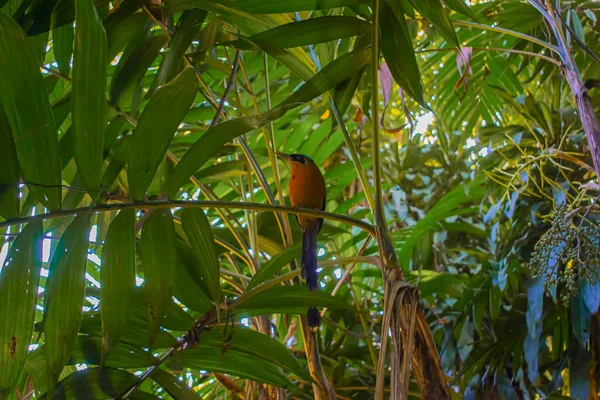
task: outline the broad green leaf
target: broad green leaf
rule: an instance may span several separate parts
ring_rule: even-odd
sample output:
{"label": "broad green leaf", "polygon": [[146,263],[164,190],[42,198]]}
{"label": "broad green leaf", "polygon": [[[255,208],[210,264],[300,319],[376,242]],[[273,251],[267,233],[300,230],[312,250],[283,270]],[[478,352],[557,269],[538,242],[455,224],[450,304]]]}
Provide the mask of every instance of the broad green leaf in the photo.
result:
{"label": "broad green leaf", "polygon": [[256,315],[276,313],[292,313],[304,314],[307,308],[312,306],[319,307],[326,307],[333,310],[338,309],[342,310],[347,309],[352,309],[353,307],[340,298],[331,296],[330,294],[322,291],[311,292],[303,285],[298,286],[275,286],[262,291],[260,286],[250,292],[246,293],[247,298],[240,301],[234,308],[235,314]]}
{"label": "broad green leaf", "polygon": [[[341,116],[345,114],[354,96],[366,68],[363,68],[356,72],[355,72],[353,76],[342,82],[337,85],[334,90],[333,97],[336,106]],[[338,122],[334,119],[332,126],[332,130],[334,129]]]}
{"label": "broad green leaf", "polygon": [[162,369],[157,369],[150,377],[165,390],[172,398],[180,400],[192,400],[201,399],[200,395],[198,394],[188,386],[184,382],[173,375]]}
{"label": "broad green leaf", "polygon": [[177,246],[178,250],[177,253],[178,261],[174,267],[174,296],[187,307],[199,313],[207,313],[212,307],[212,303],[208,296],[208,292],[199,281],[199,277],[194,277],[192,274],[200,270],[200,267],[196,265],[197,261],[194,257],[191,249],[185,242],[177,240]]}
{"label": "broad green leaf", "polygon": [[11,393],[14,389],[23,368],[32,336],[36,306],[41,265],[42,222],[31,222],[23,230],[15,240],[10,248],[0,271],[0,399]]}
{"label": "broad green leaf", "polygon": [[0,104],[0,149],[2,149],[2,168],[0,168],[0,215],[7,219],[11,218],[15,218],[19,216],[19,191],[18,186],[20,178],[19,175],[19,168],[15,144],[8,120]]}
{"label": "broad green leaf", "polygon": [[181,17],[174,35],[171,39],[169,45],[169,51],[163,56],[156,80],[154,83],[155,87],[159,87],[165,83],[171,81],[180,71],[183,67],[184,63],[184,55],[201,26],[208,13],[204,10],[193,9],[184,12]]}
{"label": "broad green leaf", "polygon": [[[231,333],[231,338],[227,337],[228,347],[230,349],[253,356],[278,365],[287,371],[291,372],[308,381],[311,380],[310,374],[305,370],[287,347],[278,341],[256,331],[240,327],[235,327]],[[223,333],[217,329],[208,331],[204,331],[200,333],[198,340],[202,345],[211,346],[219,349],[223,347],[224,343]]]}
{"label": "broad green leaf", "polygon": [[482,175],[474,181],[470,183],[470,186],[466,184],[457,186],[437,202],[418,223],[412,227],[411,234],[405,241],[398,253],[399,264],[408,269],[412,252],[414,248],[422,238],[423,234],[436,225],[438,221],[460,212],[459,206],[483,198],[484,190],[482,184],[484,180]]}
{"label": "broad green leaf", "polygon": [[[116,18],[117,12],[112,15],[114,18],[109,22],[110,17],[107,18],[105,22],[105,27],[107,35],[108,51],[108,59],[113,60],[118,53],[135,37],[145,32],[145,27],[150,19],[147,13],[143,12],[133,12],[125,18]],[[121,3],[120,10],[128,6],[138,7],[142,3],[132,2],[127,2],[125,3]]]}
{"label": "broad green leaf", "polygon": [[157,56],[162,48],[166,45],[168,38],[163,34],[158,36],[154,36],[144,42],[132,52],[130,56],[123,60],[124,64],[115,74],[112,78],[110,90],[110,98],[112,103],[118,105],[123,105],[122,97],[124,96],[125,100],[131,95],[133,91],[138,85]]}
{"label": "broad green leaf", "polygon": [[75,159],[80,177],[89,193],[94,197],[98,191],[102,182],[102,174],[105,124],[106,126],[106,69],[108,62],[106,51],[106,33],[97,12],[94,3],[90,0],[75,0],[76,13],[75,44],[73,55],[73,82],[72,97],[73,139]]}
{"label": "broad green leaf", "polygon": [[169,187],[169,197],[174,198],[179,190],[191,175],[195,172],[218,151],[221,146],[238,136],[263,126],[281,117],[288,111],[319,96],[350,77],[368,63],[370,50],[364,49],[344,54],[329,64],[305,83],[295,92],[276,107],[271,110],[259,115],[239,118],[223,122],[208,130],[183,156],[173,172]]}
{"label": "broad green leaf", "polygon": [[64,75],[68,76],[71,69],[71,58],[73,54],[74,36],[74,30],[72,26],[68,25],[64,25],[53,29],[52,32],[53,52],[60,72]]}
{"label": "broad green leaf", "polygon": [[[60,383],[53,392],[50,399],[72,399],[79,398],[83,392],[86,398],[93,399],[97,399],[114,398],[120,395],[124,391],[136,384],[138,378],[132,374],[123,370],[108,368],[89,368],[69,375],[64,379]],[[42,398],[48,400],[50,397],[46,394]]]}
{"label": "broad green leaf", "polygon": [[[370,23],[360,19],[352,17],[340,16],[326,16],[287,24],[255,34],[249,37],[248,41],[254,44],[272,46],[280,48],[290,48],[326,42],[330,41],[359,35],[369,33],[371,29]],[[239,40],[229,43],[235,46],[244,49],[251,49],[252,47],[248,45],[246,41]]]}
{"label": "broad green leaf", "polygon": [[175,198],[178,191],[192,175],[204,165],[224,144],[237,137],[254,129],[260,128],[268,123],[281,117],[288,111],[298,106],[298,104],[294,104],[284,107],[279,107],[265,113],[254,116],[243,117],[231,120],[225,121],[208,130],[184,155],[176,166],[170,179],[169,188],[169,198]]}
{"label": "broad green leaf", "polygon": [[88,243],[88,234],[90,222],[89,215],[84,214],[76,216],[64,233],[51,259],[44,300],[44,319],[43,326],[46,348],[45,352],[48,363],[48,376],[51,382],[56,382],[69,357],[77,336],[81,321],[85,289],[85,277],[87,261]]}
{"label": "broad green leaf", "polygon": [[190,349],[182,351],[172,359],[187,368],[206,370],[210,372],[218,372],[240,377],[281,387],[287,386],[289,382],[285,376],[280,371],[279,367],[275,364],[245,353],[230,349],[224,352],[221,348],[204,345],[201,343]]}
{"label": "broad green leaf", "polygon": [[476,15],[473,12],[470,7],[465,4],[464,0],[443,0],[446,5],[453,10],[463,15],[470,17],[472,20],[477,21],[478,19]]}
{"label": "broad green leaf", "polygon": [[585,35],[581,21],[578,16],[577,12],[572,11],[571,14],[572,26],[575,33],[580,42],[584,45],[585,45]]}
{"label": "broad green leaf", "polygon": [[222,297],[220,282],[220,275],[219,262],[216,253],[214,239],[210,224],[203,210],[199,208],[184,208],[181,215],[182,226],[196,258],[197,262],[195,265],[200,269],[194,274],[200,279],[202,284],[208,292],[211,299],[216,305],[220,304]]}
{"label": "broad green leaf", "polygon": [[[163,328],[174,331],[189,331],[194,325],[194,320],[183,310],[181,306],[172,301],[165,306],[165,313],[161,325]],[[143,290],[136,290],[136,300],[133,309],[133,321],[146,321],[147,317],[147,312],[145,294]]]}
{"label": "broad green leaf", "polygon": [[[151,344],[148,337],[148,322],[144,319],[143,321],[134,317],[130,321],[120,338],[120,342],[126,343],[143,348],[149,348],[151,345],[153,349],[165,348],[170,347],[176,344],[176,339],[163,330],[159,330],[154,342]],[[100,313],[85,313],[81,322],[80,333],[92,335],[98,335],[101,331],[101,318]]]}
{"label": "broad green leaf", "polygon": [[130,320],[134,302],[135,290],[135,236],[134,232],[135,218],[133,209],[128,209],[120,212],[114,219],[109,227],[102,255],[102,263],[100,271],[101,293],[101,307],[103,346],[102,352],[104,357],[112,350],[119,340],[121,334],[125,331]]}
{"label": "broad green leaf", "polygon": [[371,51],[367,48],[352,51],[337,58],[322,69],[290,96],[281,103],[278,107],[296,103],[306,103],[333,88],[338,84],[352,77],[356,72],[360,70],[369,62]]}
{"label": "broad green leaf", "polygon": [[[30,190],[39,201],[51,210],[61,209],[61,173],[58,140],[54,120],[45,85],[35,56],[23,31],[15,21],[4,13],[0,11],[0,59],[0,102],[11,126],[22,177],[32,184],[28,186]],[[47,185],[42,187],[35,184]]]}
{"label": "broad green leaf", "polygon": [[75,41],[73,59],[72,104],[72,116],[74,132],[74,154],[80,176],[86,189],[94,198],[100,187],[102,179],[103,155],[104,139],[106,120],[106,100],[105,96],[107,71],[107,41],[105,31],[92,0],[76,0],[76,18]]}
{"label": "broad green leaf", "polygon": [[172,301],[173,281],[173,267],[177,260],[176,254],[175,233],[172,216],[170,209],[157,209],[152,211],[144,223],[141,235],[141,248],[144,277],[144,289],[146,297],[147,313],[149,329],[148,333],[151,345],[153,343],[165,314],[166,309]]}
{"label": "broad green leaf", "polygon": [[2,3],[4,3],[3,7],[1,7],[3,12],[4,12],[9,16],[11,16],[16,12],[23,1],[24,0],[6,0]]}
{"label": "broad green leaf", "polygon": [[442,3],[441,0],[429,0],[425,1],[413,0],[409,0],[415,9],[425,18],[430,22],[439,30],[443,37],[454,45],[458,47],[460,46],[456,33],[450,21]]}
{"label": "broad green leaf", "polygon": [[417,64],[411,37],[404,15],[401,11],[395,9],[395,14],[385,1],[380,4],[380,9],[381,51],[386,61],[392,75],[401,88],[405,91],[424,108],[429,108],[425,100],[423,88],[419,68]]}
{"label": "broad green leaf", "polygon": [[[251,0],[240,1],[224,0],[217,0],[213,2],[229,7],[246,12],[256,14],[275,14],[302,11],[326,9],[359,5],[368,2],[368,0],[297,0],[275,1]],[[185,4],[194,6],[200,8],[210,7],[211,0],[172,0],[168,3],[175,4]]]}
{"label": "broad green leaf", "polygon": [[193,67],[187,67],[177,77],[167,84],[161,87],[154,93],[141,115],[133,137],[130,153],[128,168],[128,180],[131,196],[137,201],[142,200],[167,150],[175,132],[193,102],[198,89],[198,81]]}
{"label": "broad green leaf", "polygon": [[246,287],[246,292],[247,292],[269,279],[274,275],[282,268],[301,255],[302,243],[299,242],[287,248],[274,256],[258,270]]}
{"label": "broad green leaf", "polygon": [[[119,342],[105,360],[105,367],[114,368],[142,368],[147,367],[155,363],[158,360],[148,352],[140,347],[122,342]],[[102,339],[100,336],[88,335],[78,335],[67,364],[72,365],[77,364],[100,365],[101,361],[102,343]],[[43,345],[35,352],[45,354],[46,345]]]}

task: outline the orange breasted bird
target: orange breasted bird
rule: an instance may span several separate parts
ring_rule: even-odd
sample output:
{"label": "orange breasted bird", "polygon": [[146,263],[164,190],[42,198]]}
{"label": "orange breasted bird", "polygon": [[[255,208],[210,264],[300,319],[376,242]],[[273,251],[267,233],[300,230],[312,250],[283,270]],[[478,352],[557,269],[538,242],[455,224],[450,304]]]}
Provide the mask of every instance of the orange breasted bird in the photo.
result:
{"label": "orange breasted bird", "polygon": [[[300,154],[287,154],[278,152],[277,156],[288,161],[291,167],[291,175],[289,183],[289,195],[291,204],[295,208],[311,208],[317,210],[325,210],[326,200],[326,189],[323,176],[318,166],[308,156]],[[297,221],[303,233],[302,260],[301,275],[305,279],[309,290],[314,291],[318,290],[317,255],[317,236],[323,224],[323,218],[296,215]],[[318,326],[320,322],[320,316],[316,307],[311,307],[306,315],[309,326]]]}

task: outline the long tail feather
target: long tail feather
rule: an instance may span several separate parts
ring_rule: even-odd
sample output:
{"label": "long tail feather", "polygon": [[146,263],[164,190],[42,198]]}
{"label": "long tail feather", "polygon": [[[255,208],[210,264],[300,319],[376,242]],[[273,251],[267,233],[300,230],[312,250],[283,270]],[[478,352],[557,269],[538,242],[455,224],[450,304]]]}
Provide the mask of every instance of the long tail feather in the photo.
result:
{"label": "long tail feather", "polygon": [[317,327],[320,325],[321,321],[321,317],[319,312],[317,308],[315,307],[309,307],[307,314],[307,322],[308,326],[313,327]]}
{"label": "long tail feather", "polygon": [[318,290],[317,255],[317,240],[316,242],[317,233],[317,229],[306,229],[303,234],[303,241],[302,264],[301,272],[302,276],[306,281],[309,290],[314,291]]}

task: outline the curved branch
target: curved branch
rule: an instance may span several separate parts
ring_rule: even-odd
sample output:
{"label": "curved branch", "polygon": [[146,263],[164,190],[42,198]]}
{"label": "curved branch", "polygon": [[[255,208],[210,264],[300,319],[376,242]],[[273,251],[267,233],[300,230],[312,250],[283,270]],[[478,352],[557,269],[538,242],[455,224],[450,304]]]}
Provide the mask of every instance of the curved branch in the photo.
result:
{"label": "curved branch", "polygon": [[129,209],[184,208],[188,207],[193,208],[239,209],[245,209],[259,211],[266,211],[315,217],[316,216],[334,221],[340,222],[360,228],[375,236],[375,230],[373,226],[366,222],[343,215],[317,210],[302,208],[295,209],[287,206],[273,205],[269,205],[260,203],[234,202],[213,200],[209,201],[198,201],[169,200],[165,201],[151,201],[105,204],[97,205],[93,207],[84,207],[67,210],[59,210],[27,217],[10,219],[0,223],[0,228],[41,220],[58,218],[71,216],[87,212],[102,212]]}

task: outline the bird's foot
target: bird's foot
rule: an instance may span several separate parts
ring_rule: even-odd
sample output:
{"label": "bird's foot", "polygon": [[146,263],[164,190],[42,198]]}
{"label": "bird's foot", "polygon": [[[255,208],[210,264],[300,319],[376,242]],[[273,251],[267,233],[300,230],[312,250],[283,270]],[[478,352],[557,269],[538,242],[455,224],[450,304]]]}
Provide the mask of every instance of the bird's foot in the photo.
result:
{"label": "bird's foot", "polygon": [[317,215],[321,210],[320,208],[316,207],[314,207],[314,214]]}

